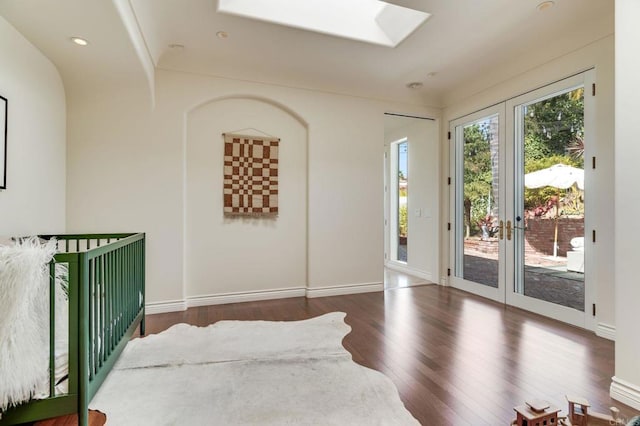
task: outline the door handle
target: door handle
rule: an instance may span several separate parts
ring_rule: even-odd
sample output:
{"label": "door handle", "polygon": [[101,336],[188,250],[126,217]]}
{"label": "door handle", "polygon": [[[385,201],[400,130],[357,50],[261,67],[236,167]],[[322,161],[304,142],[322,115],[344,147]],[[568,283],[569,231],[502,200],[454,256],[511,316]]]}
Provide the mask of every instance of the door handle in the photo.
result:
{"label": "door handle", "polygon": [[507,236],[507,240],[511,240],[512,236],[512,232],[517,229],[524,231],[526,231],[527,228],[526,227],[516,226],[512,226],[512,222],[509,220],[508,219],[506,226]]}
{"label": "door handle", "polygon": [[501,241],[504,237],[504,222],[505,221],[501,220],[499,222],[499,238]]}

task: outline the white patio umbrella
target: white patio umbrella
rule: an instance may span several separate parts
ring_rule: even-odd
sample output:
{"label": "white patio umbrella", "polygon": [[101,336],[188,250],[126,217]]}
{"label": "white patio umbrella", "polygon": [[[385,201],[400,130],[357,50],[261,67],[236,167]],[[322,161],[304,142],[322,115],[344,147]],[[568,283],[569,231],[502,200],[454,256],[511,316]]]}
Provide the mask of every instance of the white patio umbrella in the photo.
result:
{"label": "white patio umbrella", "polygon": [[525,186],[528,188],[539,188],[547,186],[563,189],[569,188],[575,184],[580,190],[584,189],[584,170],[563,164],[556,164],[548,168],[525,174]]}
{"label": "white patio umbrella", "polygon": [[[575,185],[582,190],[584,189],[584,170],[563,164],[556,164],[548,168],[525,174],[525,187],[532,189],[548,186],[560,189],[567,189]],[[557,242],[558,238],[558,213],[556,213],[556,217],[554,237],[553,256],[557,258],[557,252],[558,246]],[[558,212],[558,206],[556,206],[556,212]]]}

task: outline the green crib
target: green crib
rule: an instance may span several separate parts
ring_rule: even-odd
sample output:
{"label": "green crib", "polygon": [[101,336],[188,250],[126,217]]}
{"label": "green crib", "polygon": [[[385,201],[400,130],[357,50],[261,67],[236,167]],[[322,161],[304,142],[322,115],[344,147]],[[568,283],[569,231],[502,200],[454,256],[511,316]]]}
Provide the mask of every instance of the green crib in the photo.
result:
{"label": "green crib", "polygon": [[[86,426],[88,422],[88,406],[138,326],[142,336],[145,332],[145,233],[115,233],[111,234],[55,235],[40,236],[46,240],[54,238],[58,241],[58,252],[50,264],[50,312],[49,397],[44,399],[34,399],[3,412],[0,421],[0,426],[13,425],[69,414],[77,413],[80,425]],[[60,395],[55,392],[54,366],[55,318],[55,286],[56,264],[66,265],[68,272],[68,358],[68,392]]]}

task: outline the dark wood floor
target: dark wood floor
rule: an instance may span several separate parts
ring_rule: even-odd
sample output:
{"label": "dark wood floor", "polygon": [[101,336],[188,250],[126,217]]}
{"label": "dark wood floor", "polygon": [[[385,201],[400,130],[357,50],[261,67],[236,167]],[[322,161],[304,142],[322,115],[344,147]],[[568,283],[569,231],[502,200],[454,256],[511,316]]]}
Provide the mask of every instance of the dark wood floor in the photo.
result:
{"label": "dark wood floor", "polygon": [[[78,426],[78,416],[74,414],[75,415],[70,415],[42,421],[34,423],[34,426]],[[90,410],[89,415],[89,420],[88,422],[89,426],[101,426],[105,425],[106,421],[106,417],[103,413],[94,410]]]}
{"label": "dark wood floor", "polygon": [[639,413],[609,398],[608,390],[614,371],[614,344],[586,331],[452,289],[433,285],[417,287],[399,288],[376,293],[311,299],[299,298],[192,308],[184,312],[161,314],[147,316],[147,333],[157,333],[177,323],[183,322],[201,326],[228,319],[301,320],[334,311],[347,312],[346,322],[354,329],[342,342],[356,362],[384,373],[394,381],[408,410],[424,425],[507,425],[515,418],[513,407],[533,398],[544,399],[566,411],[565,393],[585,397],[597,411],[608,412],[608,407],[615,404],[627,418]]}

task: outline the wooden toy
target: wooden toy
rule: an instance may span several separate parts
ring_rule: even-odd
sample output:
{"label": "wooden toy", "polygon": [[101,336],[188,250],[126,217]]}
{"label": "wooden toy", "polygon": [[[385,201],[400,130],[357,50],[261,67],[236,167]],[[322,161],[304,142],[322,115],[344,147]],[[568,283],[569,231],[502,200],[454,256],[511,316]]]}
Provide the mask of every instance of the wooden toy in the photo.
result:
{"label": "wooden toy", "polygon": [[620,411],[615,407],[610,408],[611,414],[607,414],[591,411],[589,402],[583,398],[567,395],[566,397],[568,404],[568,415],[565,417],[558,416],[559,409],[549,404],[547,401],[535,399],[526,401],[525,405],[521,405],[513,408],[516,412],[516,420],[512,421],[512,426],[624,426],[625,423],[620,416]]}
{"label": "wooden toy", "polygon": [[561,410],[559,408],[552,406],[545,401],[535,400],[513,408],[516,412],[516,419],[511,425],[524,426],[558,426],[558,414]]}
{"label": "wooden toy", "polygon": [[574,426],[624,426],[624,422],[620,417],[620,411],[615,407],[610,407],[611,414],[600,413],[589,410],[590,406],[589,402],[583,398],[567,395],[566,398],[568,402],[568,416],[565,418],[561,418],[559,425]]}

